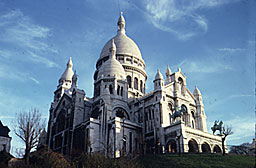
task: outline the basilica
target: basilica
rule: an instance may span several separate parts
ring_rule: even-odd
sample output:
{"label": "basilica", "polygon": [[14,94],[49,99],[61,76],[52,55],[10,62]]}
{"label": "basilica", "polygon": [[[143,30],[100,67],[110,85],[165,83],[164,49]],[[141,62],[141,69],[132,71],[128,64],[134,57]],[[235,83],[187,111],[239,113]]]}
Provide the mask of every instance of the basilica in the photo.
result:
{"label": "basilica", "polygon": [[[154,89],[146,94],[145,90],[145,86],[147,79],[147,74],[145,70],[145,64],[139,48],[133,40],[127,36],[125,27],[126,23],[122,12],[117,23],[117,34],[105,44],[96,63],[96,69],[93,76],[94,80],[94,93],[93,97],[87,97],[85,91],[77,87],[78,76],[73,70],[73,64],[71,58],[68,60],[66,69],[59,79],[57,88],[54,93],[54,99],[50,106],[47,136],[47,142],[48,147],[67,156],[77,153],[93,153],[98,152],[103,153],[111,157],[130,156],[152,153],[200,152],[211,153],[219,153],[222,151],[221,146],[221,137],[207,132],[206,116],[201,92],[196,85],[193,93],[187,89],[186,77],[179,67],[176,72],[172,72],[168,65],[164,77],[158,69],[153,82]],[[176,115],[179,111],[181,115]]]}

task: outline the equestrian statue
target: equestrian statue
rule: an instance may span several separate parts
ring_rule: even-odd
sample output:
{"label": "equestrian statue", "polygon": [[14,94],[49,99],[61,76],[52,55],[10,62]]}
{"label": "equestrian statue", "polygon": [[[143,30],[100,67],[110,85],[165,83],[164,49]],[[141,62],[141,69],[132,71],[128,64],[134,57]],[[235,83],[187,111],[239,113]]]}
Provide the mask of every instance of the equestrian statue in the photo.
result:
{"label": "equestrian statue", "polygon": [[217,120],[215,120],[213,127],[211,127],[212,132],[213,130],[213,135],[217,129],[218,130],[219,130],[221,136],[222,134],[222,130],[223,126],[222,128],[223,123],[221,120],[220,122]]}
{"label": "equestrian statue", "polygon": [[177,117],[181,117],[184,113],[187,113],[187,111],[185,107],[183,105],[180,110],[178,110],[178,106],[175,106],[175,112],[171,115],[171,119],[172,117],[174,121]]}

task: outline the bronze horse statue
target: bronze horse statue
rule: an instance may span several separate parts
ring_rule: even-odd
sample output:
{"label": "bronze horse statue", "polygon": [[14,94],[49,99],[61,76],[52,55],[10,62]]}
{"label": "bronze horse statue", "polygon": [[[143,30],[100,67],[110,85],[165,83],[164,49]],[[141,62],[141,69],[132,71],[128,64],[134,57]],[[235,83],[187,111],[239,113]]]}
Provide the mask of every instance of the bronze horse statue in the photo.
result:
{"label": "bronze horse statue", "polygon": [[211,130],[213,131],[213,135],[217,129],[218,131],[219,129],[220,134],[222,134],[222,130],[223,126],[222,128],[223,123],[221,120],[220,122],[217,120],[216,119],[212,128],[211,126]]}
{"label": "bronze horse statue", "polygon": [[174,121],[177,117],[181,117],[184,113],[187,113],[187,111],[185,107],[183,105],[179,111],[177,106],[175,106],[175,111],[171,116],[172,119],[173,117]]}

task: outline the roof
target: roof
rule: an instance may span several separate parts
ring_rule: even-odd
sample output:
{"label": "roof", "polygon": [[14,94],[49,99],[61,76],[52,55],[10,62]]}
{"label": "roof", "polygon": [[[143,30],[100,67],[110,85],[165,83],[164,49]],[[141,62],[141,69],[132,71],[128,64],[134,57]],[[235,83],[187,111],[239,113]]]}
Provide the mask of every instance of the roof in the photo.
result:
{"label": "roof", "polygon": [[199,89],[198,89],[196,85],[194,90],[193,93],[194,96],[201,95],[201,93]]}
{"label": "roof", "polygon": [[64,80],[68,81],[66,80],[71,81],[72,81],[72,78],[74,73],[72,69],[73,65],[71,58],[70,56],[69,62],[68,60],[67,66],[65,70],[60,79],[60,81]]}
{"label": "roof", "polygon": [[115,52],[116,47],[115,42],[116,41],[112,40],[111,45],[109,47],[109,53],[110,57],[107,61],[103,63],[103,65],[99,70],[99,72],[98,77],[105,76],[115,76],[119,78],[126,78],[126,75],[123,67],[120,63],[120,62],[116,60],[115,55],[116,50]]}
{"label": "roof", "polygon": [[161,73],[159,69],[158,70],[155,76],[155,80],[162,79],[164,79],[162,74]]}
{"label": "roof", "polygon": [[100,55],[100,59],[105,57],[108,56],[109,52],[109,47],[110,49],[112,39],[114,39],[116,46],[116,54],[119,55],[128,55],[133,56],[142,60],[142,58],[140,50],[135,42],[130,38],[126,35],[125,30],[125,21],[123,16],[122,13],[121,14],[118,21],[118,30],[117,35],[110,39],[105,45],[102,50]]}

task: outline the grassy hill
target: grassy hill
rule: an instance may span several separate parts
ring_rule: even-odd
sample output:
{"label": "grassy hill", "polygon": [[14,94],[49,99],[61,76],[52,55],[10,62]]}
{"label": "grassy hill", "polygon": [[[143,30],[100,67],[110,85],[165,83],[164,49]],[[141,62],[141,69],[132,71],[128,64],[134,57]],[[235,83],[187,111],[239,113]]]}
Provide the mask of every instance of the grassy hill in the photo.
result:
{"label": "grassy hill", "polygon": [[223,157],[222,155],[214,154],[183,154],[181,158],[176,154],[167,154],[165,155],[149,155],[142,157],[139,158],[139,162],[145,166],[143,167],[152,168],[204,168],[254,168],[255,164],[255,157],[251,156],[231,155],[227,155]]}
{"label": "grassy hill", "polygon": [[[251,156],[233,155],[228,155],[224,156],[216,154],[184,154],[180,157],[176,154],[151,155],[141,156],[140,157],[131,159],[126,157],[116,159],[110,158],[105,157],[105,155],[99,154],[88,155],[84,154],[80,154],[69,162],[66,160],[64,156],[58,153],[50,151],[46,149],[42,149],[31,154],[30,165],[24,165],[21,167],[28,168],[45,168],[49,167],[54,168],[78,168],[82,167],[87,168],[139,168],[255,168],[255,157]],[[0,167],[6,167],[6,162],[4,161],[10,157],[6,155],[0,155],[2,159],[0,161]]]}

